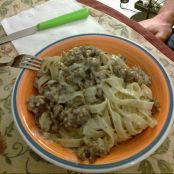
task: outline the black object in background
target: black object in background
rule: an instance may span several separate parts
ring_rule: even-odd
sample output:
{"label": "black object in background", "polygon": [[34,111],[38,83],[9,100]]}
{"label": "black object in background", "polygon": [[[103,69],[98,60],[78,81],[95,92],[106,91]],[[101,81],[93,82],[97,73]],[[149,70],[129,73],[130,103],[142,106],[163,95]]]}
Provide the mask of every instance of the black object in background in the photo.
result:
{"label": "black object in background", "polygon": [[134,8],[143,12],[158,14],[158,13],[160,9],[160,4],[164,2],[160,2],[157,0],[154,2],[151,1],[153,0],[149,0],[148,6],[147,4],[146,6],[142,0],[139,0],[135,3]]}
{"label": "black object in background", "polygon": [[128,3],[130,1],[128,0],[121,0],[121,3]]}
{"label": "black object in background", "polygon": [[[137,13],[132,16],[131,15],[131,19],[136,20],[134,21],[139,22],[147,19],[146,16],[147,16],[147,12],[139,12]],[[155,14],[151,13],[149,13],[149,18],[151,18],[155,16]]]}
{"label": "black object in background", "polygon": [[125,4],[129,2],[129,0],[120,0],[120,8],[124,10],[132,11],[133,12],[137,12],[133,10],[126,7],[123,7],[122,4]]}
{"label": "black object in background", "polygon": [[146,6],[144,5],[142,0],[138,0],[135,4],[135,9],[137,9],[141,11],[142,12],[139,12],[133,15],[131,18],[132,19],[138,22],[140,21],[154,17],[158,12],[160,8],[161,7],[156,8],[155,9],[154,4],[158,3],[158,0],[155,1],[155,3],[152,3],[152,0],[149,0],[149,4]]}
{"label": "black object in background", "polygon": [[171,36],[170,36],[166,42],[166,43],[168,46],[169,47],[173,50],[174,50],[174,28],[173,28]]}

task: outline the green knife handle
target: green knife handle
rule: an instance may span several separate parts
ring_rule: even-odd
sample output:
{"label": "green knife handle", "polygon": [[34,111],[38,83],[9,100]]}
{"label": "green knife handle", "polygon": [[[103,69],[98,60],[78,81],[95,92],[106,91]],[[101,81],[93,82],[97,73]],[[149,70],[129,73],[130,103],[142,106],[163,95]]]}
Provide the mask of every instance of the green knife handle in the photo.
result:
{"label": "green knife handle", "polygon": [[87,8],[83,8],[83,9],[78,10],[64,15],[54,18],[44,22],[40,23],[36,26],[38,30],[42,30],[58,26],[68,23],[78,20],[83,19],[88,17],[89,13],[88,9]]}

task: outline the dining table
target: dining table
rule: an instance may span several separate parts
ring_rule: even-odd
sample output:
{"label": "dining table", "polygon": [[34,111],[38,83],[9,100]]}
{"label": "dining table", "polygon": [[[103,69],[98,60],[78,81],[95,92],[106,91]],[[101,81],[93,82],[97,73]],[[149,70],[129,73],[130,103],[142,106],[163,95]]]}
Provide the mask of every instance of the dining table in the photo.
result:
{"label": "dining table", "polygon": [[[18,174],[22,173],[33,174],[50,174],[54,173],[59,174],[78,174],[78,172],[71,171],[54,165],[39,156],[27,145],[19,133],[13,119],[11,108],[11,94],[15,80],[21,70],[15,61],[18,53],[12,43],[11,42],[0,45],[0,174],[7,174],[14,173]],[[155,56],[163,65],[167,71],[173,83],[174,83],[174,52],[152,34],[143,28],[140,24],[133,20],[128,18],[114,9],[95,0],[77,0],[81,5],[88,8],[90,12],[90,16],[105,30],[110,34],[120,36],[131,40],[142,46]],[[150,156],[137,164],[125,169],[111,172],[113,174],[118,174],[122,173],[127,174],[169,174],[174,173],[174,125],[167,137],[160,147]],[[15,15],[24,10],[30,9],[35,6],[46,2],[48,0],[0,0],[0,21],[8,17]],[[2,26],[0,24],[0,37],[5,36],[5,32]]]}

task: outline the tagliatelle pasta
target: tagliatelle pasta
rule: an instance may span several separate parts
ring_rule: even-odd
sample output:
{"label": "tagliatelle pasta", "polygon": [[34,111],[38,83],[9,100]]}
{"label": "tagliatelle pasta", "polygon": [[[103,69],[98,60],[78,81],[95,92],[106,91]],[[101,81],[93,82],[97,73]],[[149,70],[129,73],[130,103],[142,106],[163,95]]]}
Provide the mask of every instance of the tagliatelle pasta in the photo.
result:
{"label": "tagliatelle pasta", "polygon": [[38,90],[38,94],[30,98],[27,104],[29,110],[34,113],[37,124],[42,131],[45,138],[52,140],[67,148],[70,148],[75,151],[78,157],[83,160],[88,160],[93,163],[97,158],[108,154],[114,146],[123,141],[125,141],[140,133],[148,127],[154,127],[157,123],[154,117],[152,116],[159,108],[153,97],[152,91],[149,87],[151,82],[149,77],[140,67],[136,66],[130,67],[126,64],[124,59],[119,55],[111,55],[103,51],[92,46],[78,46],[59,56],[44,58],[41,68],[36,77],[35,86]]}

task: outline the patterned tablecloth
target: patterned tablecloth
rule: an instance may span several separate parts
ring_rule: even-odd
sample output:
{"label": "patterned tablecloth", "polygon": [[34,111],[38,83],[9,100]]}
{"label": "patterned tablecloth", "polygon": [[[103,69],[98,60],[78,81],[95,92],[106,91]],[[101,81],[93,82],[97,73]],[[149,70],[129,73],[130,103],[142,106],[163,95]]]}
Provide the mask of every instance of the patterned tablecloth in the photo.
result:
{"label": "patterned tablecloth", "polygon": [[[23,140],[19,134],[13,120],[11,110],[11,91],[16,77],[19,72],[18,68],[10,67],[17,53],[11,43],[8,43],[0,46],[0,174],[13,173],[40,173],[44,174],[49,173],[60,173],[75,174],[76,172],[69,171],[56,166],[47,162],[40,157],[29,148]],[[123,23],[104,13],[90,8],[91,16],[102,26],[110,33],[115,35],[119,35],[130,39],[142,45],[146,48],[158,58],[166,68],[171,78],[174,83],[174,63],[169,59],[138,33],[134,30],[128,26]],[[161,173],[165,174],[170,173],[174,173],[174,130],[173,128],[165,141],[161,146],[155,153],[140,163],[134,166],[124,170],[113,172],[114,174],[123,173],[140,173],[144,174]],[[0,20],[7,17],[11,16],[25,9],[27,9],[44,2],[47,0],[0,0]],[[0,36],[4,36],[4,31],[0,25]]]}

